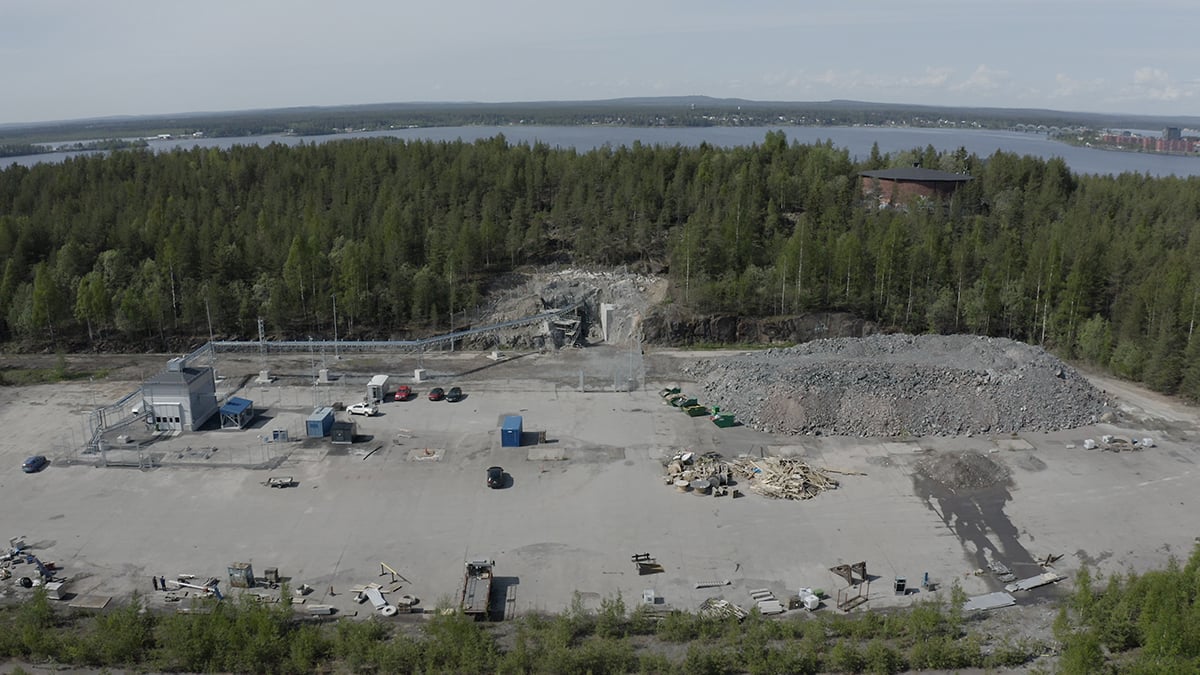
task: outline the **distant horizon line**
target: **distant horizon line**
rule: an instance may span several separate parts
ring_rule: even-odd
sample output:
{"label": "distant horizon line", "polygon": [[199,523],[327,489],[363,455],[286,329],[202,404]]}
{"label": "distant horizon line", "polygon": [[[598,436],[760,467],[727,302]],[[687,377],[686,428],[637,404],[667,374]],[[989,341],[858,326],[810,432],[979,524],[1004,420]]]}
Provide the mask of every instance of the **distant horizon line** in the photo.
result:
{"label": "distant horizon line", "polygon": [[880,102],[854,99],[836,99],[803,101],[766,100],[700,95],[669,95],[665,96],[634,96],[598,99],[553,99],[518,101],[400,101],[342,104],[310,104],[257,108],[198,110],[157,113],[127,113],[19,122],[0,122],[0,130],[25,129],[96,122],[125,122],[143,120],[214,117],[250,114],[277,114],[286,112],[376,110],[415,108],[435,109],[464,108],[509,108],[525,106],[565,107],[587,105],[693,105],[697,104],[766,107],[817,107],[831,110],[926,111],[961,111],[966,112],[1074,116],[1114,119],[1171,121],[1200,126],[1200,116],[1141,113],[1063,110],[1049,108]]}

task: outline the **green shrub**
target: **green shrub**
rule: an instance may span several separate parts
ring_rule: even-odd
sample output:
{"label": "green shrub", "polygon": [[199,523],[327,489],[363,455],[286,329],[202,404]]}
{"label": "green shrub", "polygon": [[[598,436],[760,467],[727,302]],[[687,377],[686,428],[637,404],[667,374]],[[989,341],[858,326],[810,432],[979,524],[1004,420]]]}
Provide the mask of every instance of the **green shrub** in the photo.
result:
{"label": "green shrub", "polygon": [[880,613],[869,612],[856,616],[849,624],[849,636],[859,640],[868,640],[881,635],[884,631],[884,618]]}
{"label": "green shrub", "polygon": [[600,675],[629,673],[637,669],[638,659],[632,646],[626,640],[596,637],[590,637],[574,648],[557,648],[553,653],[547,654],[547,660],[538,670],[559,675]]}
{"label": "green shrub", "polygon": [[700,635],[700,620],[698,616],[682,612],[671,612],[658,622],[656,629],[657,637],[667,642],[681,643],[696,640]]}
{"label": "green shrub", "polygon": [[1023,639],[1015,643],[1006,640],[992,649],[991,653],[985,656],[984,667],[989,668],[1013,668],[1027,664],[1038,656],[1046,652],[1046,646],[1034,640]]}
{"label": "green shrub", "polygon": [[910,668],[915,670],[948,669],[954,668],[957,657],[953,647],[952,641],[944,637],[937,637],[916,642],[909,648],[907,660]]}
{"label": "green shrub", "polygon": [[[86,646],[87,660],[81,663],[96,666],[118,666],[143,662],[154,647],[154,621],[151,615],[144,613],[136,597],[133,602],[115,609],[96,618],[93,630],[79,642]],[[82,662],[72,659],[76,663]]]}
{"label": "green shrub", "polygon": [[657,620],[651,616],[648,605],[639,605],[630,615],[627,629],[629,634],[634,635],[653,635],[657,630]]}
{"label": "green shrub", "polygon": [[845,640],[840,640],[830,651],[826,665],[833,670],[838,672],[855,673],[861,672],[866,665],[866,661],[862,653],[851,643]]}
{"label": "green shrub", "polygon": [[18,608],[13,621],[14,632],[17,637],[15,648],[17,652],[14,656],[28,658],[32,660],[62,660],[62,643],[65,633],[61,634],[56,629],[56,620],[44,588],[37,588],[32,597]]}
{"label": "green shrub", "polygon": [[725,650],[693,645],[688,650],[682,667],[683,671],[689,675],[723,675],[733,673],[744,672],[733,654]]}
{"label": "green shrub", "polygon": [[626,607],[619,591],[615,598],[605,598],[601,600],[601,607],[595,622],[595,632],[598,636],[606,638],[622,637],[627,634]]}
{"label": "green shrub", "polygon": [[638,656],[638,660],[636,672],[648,675],[661,675],[673,672],[675,670],[672,661],[666,656],[662,654],[642,654]]}
{"label": "green shrub", "polygon": [[378,644],[387,637],[388,631],[380,623],[373,621],[341,621],[336,624],[336,630],[332,645],[333,656],[354,670],[360,670],[370,663]]}
{"label": "green shrub", "polygon": [[865,668],[868,672],[884,675],[901,672],[905,669],[904,661],[898,652],[877,638],[868,644],[865,655]]}
{"label": "green shrub", "polygon": [[425,655],[420,643],[406,636],[398,635],[389,640],[376,643],[371,653],[365,669],[371,672],[384,673],[408,673],[421,671]]}
{"label": "green shrub", "polygon": [[435,615],[426,626],[423,647],[425,668],[431,671],[472,672],[482,673],[494,670],[497,659],[497,651],[494,639],[472,618],[458,611],[445,615]]}
{"label": "green shrub", "polygon": [[1101,672],[1104,662],[1104,657],[1099,640],[1089,632],[1075,633],[1067,639],[1060,657],[1059,664],[1060,672],[1064,675],[1094,675]]}
{"label": "green shrub", "polygon": [[286,661],[282,664],[281,671],[292,673],[308,673],[317,670],[318,666],[326,662],[332,654],[333,642],[320,627],[313,625],[304,625],[296,628],[290,632],[288,640],[288,653]]}

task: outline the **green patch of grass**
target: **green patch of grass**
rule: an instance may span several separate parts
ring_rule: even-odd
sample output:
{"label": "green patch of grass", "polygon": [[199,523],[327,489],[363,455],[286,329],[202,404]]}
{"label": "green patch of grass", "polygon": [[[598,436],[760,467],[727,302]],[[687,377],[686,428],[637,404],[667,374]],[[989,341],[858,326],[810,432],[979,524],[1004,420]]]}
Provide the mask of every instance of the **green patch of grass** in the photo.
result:
{"label": "green patch of grass", "polygon": [[51,368],[10,368],[0,369],[0,386],[25,386],[58,382],[86,380],[90,378],[103,379],[109,375],[109,369],[89,370],[71,370],[56,366]]}

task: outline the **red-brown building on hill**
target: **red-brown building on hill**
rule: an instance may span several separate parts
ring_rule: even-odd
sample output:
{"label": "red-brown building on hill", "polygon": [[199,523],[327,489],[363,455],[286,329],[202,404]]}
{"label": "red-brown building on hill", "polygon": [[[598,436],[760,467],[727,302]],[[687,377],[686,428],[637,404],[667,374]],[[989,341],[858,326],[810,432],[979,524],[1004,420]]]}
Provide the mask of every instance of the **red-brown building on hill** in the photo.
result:
{"label": "red-brown building on hill", "polygon": [[970,175],[953,173],[916,167],[904,167],[860,172],[860,180],[861,190],[864,197],[875,199],[881,205],[905,203],[915,198],[941,199],[950,197],[962,184],[973,179]]}

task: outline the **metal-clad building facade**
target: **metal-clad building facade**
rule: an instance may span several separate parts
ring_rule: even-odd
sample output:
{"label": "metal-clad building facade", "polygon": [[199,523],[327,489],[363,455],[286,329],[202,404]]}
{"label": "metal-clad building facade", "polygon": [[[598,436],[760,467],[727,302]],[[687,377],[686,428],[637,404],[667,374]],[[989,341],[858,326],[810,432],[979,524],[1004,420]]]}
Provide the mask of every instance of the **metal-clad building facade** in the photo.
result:
{"label": "metal-clad building facade", "polygon": [[143,399],[149,406],[153,418],[147,421],[160,430],[197,431],[218,411],[214,373],[211,367],[188,367],[184,359],[177,358],[170,361],[166,370],[145,381],[142,386]]}
{"label": "metal-clad building facade", "polygon": [[316,409],[306,420],[306,435],[310,438],[320,438],[329,435],[335,419],[334,409],[330,407],[322,407]]}

